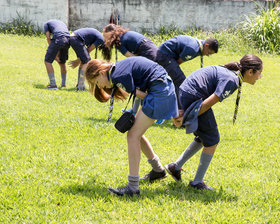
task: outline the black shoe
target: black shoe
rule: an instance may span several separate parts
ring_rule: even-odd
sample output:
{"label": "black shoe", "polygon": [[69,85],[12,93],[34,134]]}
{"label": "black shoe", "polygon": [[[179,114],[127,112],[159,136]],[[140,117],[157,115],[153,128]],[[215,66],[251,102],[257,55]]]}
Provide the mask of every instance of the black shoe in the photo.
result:
{"label": "black shoe", "polygon": [[127,187],[119,188],[115,188],[117,189],[111,188],[108,189],[109,192],[117,195],[120,196],[128,195],[129,196],[137,195],[138,196],[140,195],[140,191],[139,190],[135,191],[135,192],[130,189],[129,186],[125,186]]}
{"label": "black shoe", "polygon": [[57,89],[57,86],[55,85],[49,85],[45,87],[44,88],[44,89],[55,90]]}
{"label": "black shoe", "polygon": [[77,92],[82,91],[86,91],[88,90],[84,87],[83,86],[81,87],[78,86],[77,88]]}
{"label": "black shoe", "polygon": [[157,172],[152,169],[149,173],[144,176],[145,177],[139,178],[142,180],[147,180],[151,182],[155,182],[153,181],[158,180],[165,178],[167,175],[166,176],[166,171],[164,170],[161,172]]}
{"label": "black shoe", "polygon": [[173,178],[176,182],[182,181],[181,176],[181,170],[183,169],[178,170],[180,171],[176,170],[175,169],[175,163],[171,163],[166,165],[165,164],[165,168],[167,171]]}
{"label": "black shoe", "polygon": [[197,184],[193,184],[193,181],[190,181],[189,183],[189,187],[194,188],[200,190],[209,190],[213,191],[215,189],[213,188],[209,186],[208,186],[203,182]]}

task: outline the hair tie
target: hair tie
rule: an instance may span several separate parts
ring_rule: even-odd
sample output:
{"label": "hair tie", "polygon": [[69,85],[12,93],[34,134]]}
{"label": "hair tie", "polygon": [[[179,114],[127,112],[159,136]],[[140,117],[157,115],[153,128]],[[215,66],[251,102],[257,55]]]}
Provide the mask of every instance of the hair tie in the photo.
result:
{"label": "hair tie", "polygon": [[237,66],[239,71],[243,70],[242,69],[242,68],[241,64],[237,62]]}

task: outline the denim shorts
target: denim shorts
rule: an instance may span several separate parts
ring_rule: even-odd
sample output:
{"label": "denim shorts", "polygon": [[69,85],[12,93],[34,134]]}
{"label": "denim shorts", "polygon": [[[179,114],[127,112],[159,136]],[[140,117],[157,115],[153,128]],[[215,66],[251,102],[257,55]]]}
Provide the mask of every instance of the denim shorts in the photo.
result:
{"label": "denim shorts", "polygon": [[76,36],[70,36],[70,44],[72,48],[73,48],[75,52],[77,57],[81,60],[82,64],[85,64],[91,60],[90,56],[87,50],[83,41]]}
{"label": "denim shorts", "polygon": [[60,65],[61,64],[65,64],[68,59],[68,51],[70,46],[69,43],[69,38],[67,37],[61,37],[63,38],[53,39],[52,39],[50,44],[48,47],[45,57],[45,61],[51,63],[53,62],[58,52],[59,52]]}
{"label": "denim shorts", "polygon": [[149,88],[148,89],[148,95],[144,98],[143,103],[142,110],[144,114],[153,119],[170,119],[178,116],[178,108],[174,85],[170,77],[166,75],[166,76],[160,79],[153,81]]}
{"label": "denim shorts", "polygon": [[[218,144],[220,140],[220,137],[217,125],[214,114],[212,109],[211,108],[198,117],[198,128],[193,134],[198,137],[202,142],[202,143],[205,147],[209,147]],[[183,110],[185,111],[192,103],[200,99],[200,98],[185,92],[183,90],[179,89],[179,100]]]}

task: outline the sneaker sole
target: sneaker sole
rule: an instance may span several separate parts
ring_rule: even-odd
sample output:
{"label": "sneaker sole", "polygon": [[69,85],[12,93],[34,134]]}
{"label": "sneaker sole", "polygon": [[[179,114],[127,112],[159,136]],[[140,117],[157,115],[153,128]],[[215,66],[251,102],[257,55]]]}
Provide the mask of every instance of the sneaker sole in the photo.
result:
{"label": "sneaker sole", "polygon": [[139,197],[140,195],[140,191],[132,194],[120,194],[116,192],[115,193],[112,189],[108,188],[110,189],[107,189],[109,193],[110,193],[119,197],[127,196],[130,197],[136,196]]}
{"label": "sneaker sole", "polygon": [[152,180],[148,179],[149,178],[141,177],[140,180],[143,181],[147,181],[151,183],[162,180],[163,179],[167,177],[167,174],[165,174],[165,176]]}
{"label": "sneaker sole", "polygon": [[165,174],[165,176],[152,180],[149,180],[150,184],[151,183],[162,180],[163,179],[167,177],[167,174]]}
{"label": "sneaker sole", "polygon": [[166,170],[168,174],[170,174],[173,179],[177,182],[181,182],[181,180],[179,180],[174,176],[172,174],[168,167],[168,165],[165,165],[164,167]]}

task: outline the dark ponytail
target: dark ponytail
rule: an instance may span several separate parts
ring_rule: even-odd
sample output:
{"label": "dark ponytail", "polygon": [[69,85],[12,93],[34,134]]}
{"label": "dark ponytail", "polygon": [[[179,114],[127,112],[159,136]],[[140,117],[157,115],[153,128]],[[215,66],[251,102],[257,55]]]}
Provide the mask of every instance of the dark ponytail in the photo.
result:
{"label": "dark ponytail", "polygon": [[238,62],[234,62],[228,63],[224,65],[227,69],[234,71],[240,71],[242,75],[243,76],[246,71],[250,69],[252,69],[254,73],[258,70],[260,70],[262,66],[262,60],[258,57],[255,55],[251,54],[247,54],[242,57],[239,63]]}
{"label": "dark ponytail", "polygon": [[110,61],[112,53],[111,48],[108,47],[104,44],[103,44],[99,46],[99,48],[101,51],[103,57],[106,61]]}

